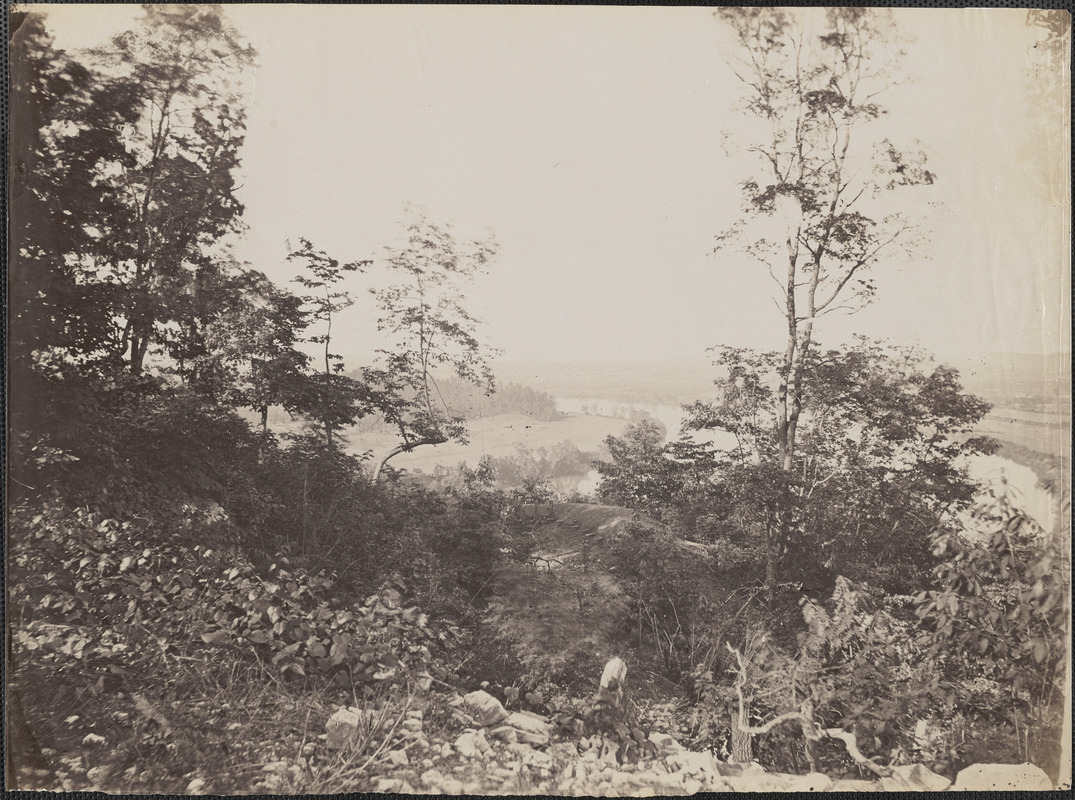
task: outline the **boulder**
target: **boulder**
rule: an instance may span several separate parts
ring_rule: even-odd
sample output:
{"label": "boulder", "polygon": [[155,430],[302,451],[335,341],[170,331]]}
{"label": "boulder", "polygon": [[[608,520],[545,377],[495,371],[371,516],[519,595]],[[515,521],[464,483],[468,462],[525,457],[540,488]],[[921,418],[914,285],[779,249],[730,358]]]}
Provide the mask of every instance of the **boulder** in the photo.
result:
{"label": "boulder", "polygon": [[454,749],[460,755],[466,758],[480,758],[485,756],[491,749],[489,744],[486,740],[484,734],[480,732],[467,732],[460,735],[454,743]]}
{"label": "boulder", "polygon": [[657,756],[661,758],[680,752],[684,751],[685,748],[672,736],[664,733],[651,732],[647,740],[654,746]]}
{"label": "boulder", "polygon": [[351,706],[350,708],[341,708],[330,717],[326,725],[327,738],[326,745],[329,749],[340,749],[351,739],[359,728],[369,725],[368,716],[360,709]]}
{"label": "boulder", "polygon": [[881,779],[880,786],[883,791],[945,791],[952,783],[949,779],[937,774],[920,764],[893,766],[891,775]]}
{"label": "boulder", "polygon": [[756,762],[725,762],[715,761],[715,766],[719,775],[723,777],[737,777],[762,774],[766,774],[764,768]]}
{"label": "boulder", "polygon": [[517,711],[511,713],[507,718],[507,724],[518,730],[538,734],[548,735],[552,733],[552,724],[548,719],[536,713],[525,711]]}
{"label": "boulder", "polygon": [[496,728],[494,733],[496,737],[505,741],[516,741],[530,745],[543,746],[548,744],[554,728],[549,720],[533,712],[519,711],[510,713],[506,721],[506,725]]}
{"label": "boulder", "polygon": [[976,764],[961,770],[957,775],[952,791],[985,791],[1008,790],[1030,791],[1035,790],[1052,791],[1054,787],[1048,775],[1041,769],[1029,763],[1023,764]]}
{"label": "boulder", "polygon": [[468,710],[477,718],[481,725],[486,726],[496,725],[508,719],[508,713],[497,699],[483,690],[477,690],[464,696],[463,701]]}
{"label": "boulder", "polygon": [[681,750],[666,757],[665,762],[671,771],[680,771],[686,774],[700,774],[720,777],[720,773],[717,768],[715,760],[712,753]]}

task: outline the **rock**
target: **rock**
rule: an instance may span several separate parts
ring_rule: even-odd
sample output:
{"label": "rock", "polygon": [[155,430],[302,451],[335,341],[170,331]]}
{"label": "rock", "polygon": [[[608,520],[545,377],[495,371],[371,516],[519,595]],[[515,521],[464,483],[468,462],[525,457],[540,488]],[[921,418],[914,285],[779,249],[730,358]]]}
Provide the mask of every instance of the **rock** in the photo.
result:
{"label": "rock", "polygon": [[714,757],[710,752],[699,752],[683,750],[666,757],[665,761],[671,770],[684,772],[686,774],[711,774],[718,777],[720,776]]}
{"label": "rock", "polygon": [[337,750],[342,748],[354,735],[359,728],[368,725],[368,716],[360,709],[352,707],[348,708],[341,708],[330,717],[326,725],[327,738],[326,745],[329,749]]}
{"label": "rock", "polygon": [[445,778],[444,774],[440,771],[435,769],[429,769],[422,773],[419,780],[425,787],[433,787],[438,786],[444,782]]}
{"label": "rock", "polygon": [[81,745],[82,763],[84,768],[88,770],[102,761],[106,750],[106,742],[105,738],[95,733],[88,733],[82,740]]}
{"label": "rock", "polygon": [[786,786],[781,787],[781,791],[794,792],[821,792],[829,790],[832,784],[832,780],[828,776],[821,773],[811,773],[804,775],[789,775]]}
{"label": "rock", "polygon": [[409,764],[409,757],[406,751],[401,749],[387,751],[386,757],[389,763],[395,766],[403,766]]}
{"label": "rock", "polygon": [[404,730],[411,733],[417,733],[422,731],[422,723],[421,719],[404,719],[401,726]]}
{"label": "rock", "polygon": [[737,777],[753,775],[765,774],[765,770],[756,762],[725,762],[715,761],[715,766],[719,775],[723,777]]}
{"label": "rock", "polygon": [[488,727],[502,722],[508,719],[508,713],[497,699],[483,690],[479,690],[466,694],[463,699],[468,710],[475,715],[481,725]]}
{"label": "rock", "polygon": [[559,742],[548,747],[547,754],[554,759],[563,760],[567,760],[574,759],[578,754],[578,750],[574,743],[570,742]]}
{"label": "rock", "polygon": [[684,795],[693,795],[699,793],[703,788],[703,783],[693,778],[689,778],[684,780],[681,786]]}
{"label": "rock", "polygon": [[87,780],[97,788],[103,788],[103,784],[111,776],[112,768],[109,764],[90,768],[86,774]]}
{"label": "rock", "polygon": [[603,703],[613,708],[619,708],[623,705],[624,693],[624,687],[627,669],[625,663],[617,656],[607,662],[602,674],[598,691],[595,698],[595,702]]}
{"label": "rock", "polygon": [[548,719],[538,714],[527,711],[517,711],[511,713],[507,718],[507,723],[518,730],[549,735],[552,731],[552,724]]}
{"label": "rock", "polygon": [[833,781],[829,791],[836,792],[874,792],[882,790],[880,784],[876,782],[867,780],[848,779],[846,780],[837,780]]}
{"label": "rock", "polygon": [[1024,764],[976,764],[961,770],[957,775],[955,783],[951,786],[952,791],[1037,790],[1050,791],[1054,789],[1052,782],[1044,771],[1028,762]]}
{"label": "rock", "polygon": [[201,778],[195,778],[189,782],[185,789],[185,794],[202,794],[205,786],[205,781]]}
{"label": "rock", "polygon": [[382,793],[397,793],[401,791],[403,783],[401,779],[381,778],[378,782],[375,788],[375,792]]}
{"label": "rock", "polygon": [[489,735],[494,738],[511,744],[517,742],[518,738],[516,729],[508,725],[503,725],[498,727],[491,729]]}
{"label": "rock", "polygon": [[454,747],[455,751],[465,758],[477,758],[484,757],[490,750],[490,746],[481,732],[465,732],[458,737],[454,743]]}
{"label": "rock", "polygon": [[442,793],[450,795],[459,795],[464,793],[464,786],[463,782],[457,779],[446,779],[440,787]]}
{"label": "rock", "polygon": [[648,736],[648,741],[654,745],[658,757],[663,758],[669,755],[683,751],[685,749],[675,738],[668,734],[653,732]]}
{"label": "rock", "polygon": [[532,712],[520,711],[511,713],[507,719],[507,725],[497,727],[495,731],[497,738],[507,742],[516,741],[531,745],[544,746],[549,743],[553,728],[551,722],[546,718]]}
{"label": "rock", "polygon": [[902,765],[892,768],[892,774],[881,779],[880,784],[881,789],[885,791],[944,791],[952,783],[949,779],[937,774],[920,764]]}

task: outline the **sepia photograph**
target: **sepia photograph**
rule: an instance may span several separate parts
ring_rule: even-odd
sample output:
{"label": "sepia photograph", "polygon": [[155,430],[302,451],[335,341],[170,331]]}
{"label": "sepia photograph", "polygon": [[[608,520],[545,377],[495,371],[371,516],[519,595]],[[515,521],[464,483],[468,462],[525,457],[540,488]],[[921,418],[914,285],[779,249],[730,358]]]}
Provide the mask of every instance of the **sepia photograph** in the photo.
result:
{"label": "sepia photograph", "polygon": [[38,3],[7,6],[5,789],[149,795],[683,796],[707,793],[1071,790],[1071,13],[1058,8]]}

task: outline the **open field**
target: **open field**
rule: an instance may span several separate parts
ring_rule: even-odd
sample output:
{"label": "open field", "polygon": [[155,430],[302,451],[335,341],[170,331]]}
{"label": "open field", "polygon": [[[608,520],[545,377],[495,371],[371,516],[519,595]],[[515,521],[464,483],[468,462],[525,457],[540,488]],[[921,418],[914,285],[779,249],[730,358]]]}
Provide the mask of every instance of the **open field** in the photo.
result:
{"label": "open field", "polygon": [[[551,421],[539,420],[523,415],[509,414],[470,421],[470,444],[462,445],[452,442],[432,447],[422,447],[413,452],[401,454],[390,462],[396,469],[431,471],[436,465],[453,466],[464,460],[471,466],[475,466],[482,456],[504,457],[514,455],[519,445],[532,449],[547,448],[568,439],[584,452],[596,452],[602,449],[606,436],[620,436],[627,425],[626,420],[608,417],[573,414]],[[354,452],[372,451],[375,459],[399,443],[399,438],[387,433],[365,433],[351,436],[350,449]]]}
{"label": "open field", "polygon": [[996,408],[985,417],[977,427],[978,433],[995,437],[1004,441],[1013,443],[1047,456],[1067,459],[1070,449],[1070,416],[1053,413],[1035,412],[1004,408]]}

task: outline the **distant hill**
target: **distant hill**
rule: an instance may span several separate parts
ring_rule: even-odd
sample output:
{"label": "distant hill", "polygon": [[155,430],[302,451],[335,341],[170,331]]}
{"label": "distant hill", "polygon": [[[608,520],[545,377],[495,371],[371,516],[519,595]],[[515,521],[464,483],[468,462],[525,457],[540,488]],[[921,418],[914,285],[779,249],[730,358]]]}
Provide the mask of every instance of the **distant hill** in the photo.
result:
{"label": "distant hill", "polygon": [[1005,352],[997,352],[974,358],[940,356],[939,361],[959,369],[964,389],[988,400],[998,407],[1056,413],[1069,415],[1071,407],[1071,353],[1042,354]]}
{"label": "distant hill", "polygon": [[673,405],[711,396],[716,371],[705,357],[692,360],[644,360],[625,362],[567,363],[503,362],[494,365],[494,371],[500,380],[522,383],[539,389],[559,398],[603,399],[626,403],[665,404]]}
{"label": "distant hill", "polygon": [[[549,363],[506,361],[496,364],[493,369],[499,380],[524,384],[561,398],[603,399],[626,403],[675,404],[711,397],[716,370],[704,356],[697,359],[651,361],[576,363]],[[938,362],[959,369],[965,390],[983,397],[999,407],[1066,413],[1071,409],[1071,354],[990,353],[977,357],[938,355]]]}

